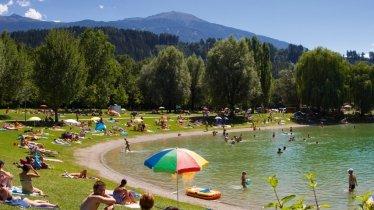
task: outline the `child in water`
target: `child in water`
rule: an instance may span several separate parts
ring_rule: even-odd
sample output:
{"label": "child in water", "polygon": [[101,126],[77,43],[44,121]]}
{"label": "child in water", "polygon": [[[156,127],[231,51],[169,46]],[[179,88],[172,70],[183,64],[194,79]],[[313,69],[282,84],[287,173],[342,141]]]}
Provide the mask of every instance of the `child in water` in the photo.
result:
{"label": "child in water", "polygon": [[247,187],[246,181],[247,179],[246,174],[247,176],[247,172],[243,171],[242,174],[241,178],[241,182],[243,189],[246,189]]}
{"label": "child in water", "polygon": [[353,175],[353,170],[351,167],[348,171],[349,177],[349,192],[353,192],[356,186],[358,186],[356,177],[357,176]]}

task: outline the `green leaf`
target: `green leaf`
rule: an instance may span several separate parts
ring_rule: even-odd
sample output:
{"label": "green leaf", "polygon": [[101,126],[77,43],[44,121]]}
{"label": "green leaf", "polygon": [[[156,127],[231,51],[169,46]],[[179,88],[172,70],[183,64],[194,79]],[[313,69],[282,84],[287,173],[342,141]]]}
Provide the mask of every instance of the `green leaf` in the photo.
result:
{"label": "green leaf", "polygon": [[270,202],[272,203],[268,203],[268,204],[263,207],[265,208],[271,208],[279,206],[278,205],[278,203],[274,202]]}
{"label": "green leaf", "polygon": [[330,208],[332,207],[328,204],[322,204],[318,206],[321,208]]}
{"label": "green leaf", "polygon": [[270,187],[276,188],[278,184],[278,178],[277,180],[276,175],[275,175],[268,177],[268,183],[272,186]]}
{"label": "green leaf", "polygon": [[297,196],[295,195],[290,195],[283,197],[281,200],[281,201],[283,204],[288,202]]}

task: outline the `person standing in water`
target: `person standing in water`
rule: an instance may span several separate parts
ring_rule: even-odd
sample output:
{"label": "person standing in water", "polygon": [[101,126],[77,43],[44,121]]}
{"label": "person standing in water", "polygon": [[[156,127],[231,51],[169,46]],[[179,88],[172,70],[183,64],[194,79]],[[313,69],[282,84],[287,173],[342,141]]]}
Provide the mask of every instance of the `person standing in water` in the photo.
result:
{"label": "person standing in water", "polygon": [[246,174],[247,176],[247,172],[243,171],[242,174],[241,178],[241,182],[243,189],[246,189],[247,187],[246,181],[247,179]]}
{"label": "person standing in water", "polygon": [[351,168],[349,169],[348,170],[349,178],[348,182],[349,180],[349,192],[353,192],[356,186],[358,186],[356,177],[353,173],[353,169]]}
{"label": "person standing in water", "polygon": [[125,144],[125,151],[127,151],[131,152],[130,147],[129,140],[128,142],[127,138],[124,138]]}

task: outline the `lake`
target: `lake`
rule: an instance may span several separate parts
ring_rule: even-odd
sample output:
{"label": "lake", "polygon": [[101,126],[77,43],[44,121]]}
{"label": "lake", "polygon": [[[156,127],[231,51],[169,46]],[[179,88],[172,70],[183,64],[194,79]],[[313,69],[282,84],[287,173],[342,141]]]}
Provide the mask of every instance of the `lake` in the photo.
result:
{"label": "lake", "polygon": [[[243,132],[243,142],[232,145],[224,142],[221,132],[214,137],[210,135],[197,137],[181,137],[154,142],[141,143],[132,145],[132,153],[122,153],[120,147],[104,156],[104,161],[114,169],[122,173],[131,175],[171,190],[176,190],[176,178],[168,174],[155,173],[143,165],[144,160],[150,155],[162,149],[172,147],[186,148],[196,152],[210,162],[202,171],[197,173],[193,179],[183,179],[179,184],[185,187],[192,186],[210,187],[221,191],[222,195],[221,201],[253,209],[260,209],[269,202],[276,201],[272,190],[267,183],[267,177],[276,174],[279,179],[278,191],[281,197],[292,194],[302,197],[309,203],[313,202],[313,193],[308,187],[304,174],[310,171],[317,173],[317,195],[321,203],[329,203],[333,209],[353,209],[358,204],[351,199],[352,195],[374,190],[374,124],[359,124],[355,125],[340,125],[334,126],[294,128],[293,133],[295,141],[289,142],[290,134],[276,129],[272,130],[249,132]],[[348,168],[353,168],[358,180],[358,186],[354,194],[348,193]],[[247,171],[252,183],[247,190],[242,190],[240,186],[241,171]],[[285,146],[286,150],[281,154],[277,154],[277,149]],[[230,132],[230,137],[240,134]],[[276,138],[271,138],[274,131]]]}

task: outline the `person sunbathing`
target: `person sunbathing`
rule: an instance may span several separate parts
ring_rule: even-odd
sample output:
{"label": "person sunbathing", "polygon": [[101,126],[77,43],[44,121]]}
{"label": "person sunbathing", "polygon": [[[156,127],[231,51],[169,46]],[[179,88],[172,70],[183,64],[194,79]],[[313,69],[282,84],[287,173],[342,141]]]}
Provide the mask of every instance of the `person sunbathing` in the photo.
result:
{"label": "person sunbathing", "polygon": [[27,194],[37,193],[41,195],[42,196],[44,196],[44,193],[40,189],[33,187],[32,182],[32,178],[36,178],[40,177],[40,176],[36,170],[30,165],[28,164],[26,164],[22,166],[22,171],[19,175],[22,188],[22,193]]}
{"label": "person sunbathing", "polygon": [[11,173],[4,170],[4,164],[5,164],[1,159],[0,161],[0,187],[12,188],[10,187],[12,187],[12,183],[13,175]]}
{"label": "person sunbathing", "polygon": [[65,171],[65,173],[61,175],[68,178],[81,179],[87,179],[87,170],[84,170],[79,173],[69,173]]}
{"label": "person sunbathing", "polygon": [[80,207],[80,210],[97,210],[100,204],[103,204],[108,205],[103,209],[106,210],[110,210],[114,209],[114,205],[117,201],[112,197],[106,194],[105,193],[106,186],[104,182],[100,181],[98,181],[94,184],[93,189],[93,194],[90,194],[83,202]]}
{"label": "person sunbathing", "polygon": [[127,181],[126,179],[122,179],[120,185],[114,189],[113,194],[114,199],[115,199],[117,204],[131,204],[136,202],[134,197],[131,193],[131,192],[126,189],[125,187],[127,183]]}
{"label": "person sunbathing", "polygon": [[40,200],[33,200],[26,198],[22,198],[18,196],[13,196],[11,192],[5,188],[1,187],[0,188],[0,203],[3,203],[8,204],[13,206],[17,206],[23,208],[28,208],[32,207],[39,208],[59,208],[59,206],[54,204],[49,203],[48,201]]}

